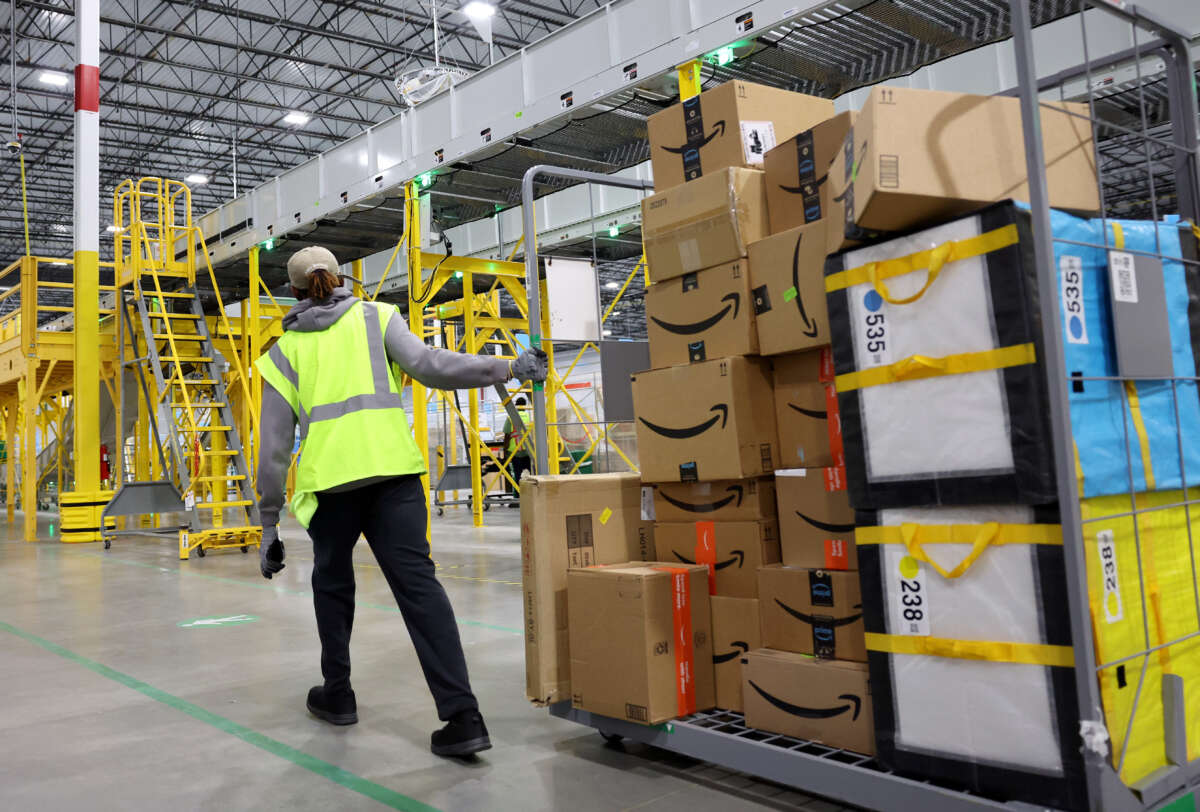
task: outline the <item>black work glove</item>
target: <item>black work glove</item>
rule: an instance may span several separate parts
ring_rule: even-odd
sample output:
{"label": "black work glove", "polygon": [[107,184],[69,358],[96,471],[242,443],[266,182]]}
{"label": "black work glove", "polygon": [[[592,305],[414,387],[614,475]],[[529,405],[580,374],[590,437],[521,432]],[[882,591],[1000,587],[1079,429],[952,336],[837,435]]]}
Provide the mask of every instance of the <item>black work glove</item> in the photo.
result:
{"label": "black work glove", "polygon": [[522,381],[544,382],[547,376],[548,368],[548,356],[542,349],[535,347],[522,352],[510,365],[510,376]]}
{"label": "black work glove", "polygon": [[260,545],[260,569],[264,578],[271,579],[274,574],[282,570],[286,566],[283,562],[285,553],[283,544],[278,535],[277,527],[273,526],[269,528],[264,528],[263,535]]}

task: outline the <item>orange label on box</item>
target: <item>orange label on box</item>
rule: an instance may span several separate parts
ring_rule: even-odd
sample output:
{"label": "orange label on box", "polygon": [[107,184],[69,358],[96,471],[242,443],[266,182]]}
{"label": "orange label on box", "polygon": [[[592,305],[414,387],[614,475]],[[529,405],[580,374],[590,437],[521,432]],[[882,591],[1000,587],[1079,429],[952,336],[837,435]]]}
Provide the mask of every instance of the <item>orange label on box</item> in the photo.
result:
{"label": "orange label on box", "polygon": [[824,468],[823,471],[825,488],[827,492],[833,492],[846,490],[846,478],[844,466],[837,466]]}
{"label": "orange label on box", "polygon": [[695,523],[696,541],[695,545],[694,558],[697,564],[702,564],[708,567],[708,573],[709,595],[715,594],[715,570],[716,560],[715,537],[715,523],[711,521],[700,521]]}
{"label": "orange label on box", "polygon": [[696,706],[694,678],[694,655],[691,616],[689,574],[687,569],[670,567],[658,567],[657,569],[670,573],[672,578],[672,597],[673,627],[676,658],[677,712],[681,717],[695,712]]}
{"label": "orange label on box", "polygon": [[820,350],[819,375],[819,383],[832,384],[834,380],[834,368],[831,347],[825,347]]}
{"label": "orange label on box", "polygon": [[825,549],[825,569],[834,570],[848,570],[848,552],[846,542],[841,539],[826,539],[824,543]]}
{"label": "orange label on box", "polygon": [[835,387],[831,384],[826,384],[825,389],[827,420],[827,429],[829,437],[831,454],[834,462],[834,467],[842,468],[845,464],[843,439],[837,395]]}

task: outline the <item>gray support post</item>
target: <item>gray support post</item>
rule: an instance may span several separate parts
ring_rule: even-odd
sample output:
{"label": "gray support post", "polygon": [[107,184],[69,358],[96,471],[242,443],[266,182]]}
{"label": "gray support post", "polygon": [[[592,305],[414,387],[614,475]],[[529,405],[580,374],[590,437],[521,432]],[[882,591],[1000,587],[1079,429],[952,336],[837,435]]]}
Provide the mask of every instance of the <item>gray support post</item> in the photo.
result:
{"label": "gray support post", "polygon": [[[1066,568],[1066,585],[1074,654],[1079,720],[1104,723],[1098,692],[1092,634],[1089,621],[1087,573],[1083,547],[1080,507],[1073,462],[1071,422],[1068,406],[1067,377],[1062,347],[1059,304],[1042,133],[1033,50],[1029,0],[1010,0],[1032,219],[1044,356],[1041,360],[1047,377],[1051,429]],[[1102,809],[1101,773],[1108,768],[1107,755],[1085,747],[1084,754],[1089,810]]]}
{"label": "gray support post", "polygon": [[[545,176],[640,190],[653,190],[653,184],[647,181],[549,165],[534,165],[525,172],[522,182],[522,206],[527,297],[528,301],[528,329],[532,346],[540,346],[542,341],[541,328],[542,306],[540,296],[534,203],[534,183],[537,177]],[[532,390],[535,449],[535,474],[545,474],[549,470],[547,438],[546,404],[543,384],[534,384]]]}

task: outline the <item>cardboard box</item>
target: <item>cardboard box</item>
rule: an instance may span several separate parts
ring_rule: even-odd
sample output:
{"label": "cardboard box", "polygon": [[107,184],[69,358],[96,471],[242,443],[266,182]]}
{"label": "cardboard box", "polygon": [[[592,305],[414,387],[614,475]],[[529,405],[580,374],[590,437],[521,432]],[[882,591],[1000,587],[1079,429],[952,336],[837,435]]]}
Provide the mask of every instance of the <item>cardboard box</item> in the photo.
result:
{"label": "cardboard box", "polygon": [[641,520],[639,477],[635,474],[598,474],[569,476],[526,476],[521,483],[521,522],[527,698],[542,705],[570,699],[570,665],[567,638],[567,568],[654,559],[653,522]]}
{"label": "cardboard box", "polygon": [[866,664],[816,660],[802,655],[765,648],[752,652],[743,659],[745,719],[747,726],[868,755],[875,754],[873,710]]}
{"label": "cardboard box", "polygon": [[842,147],[843,142],[857,114],[851,110],[832,117],[780,143],[765,155],[763,167],[765,178],[770,229],[772,234],[816,221],[825,216],[820,191],[827,181],[829,168]]}
{"label": "cardboard box", "polygon": [[650,286],[644,295],[651,368],[658,368],[738,355],[757,355],[759,350],[746,260],[740,258],[734,262],[688,274]]}
{"label": "cardboard box", "polygon": [[[1003,199],[1029,200],[1021,114],[1017,98],[876,86],[871,91],[830,170],[827,185],[833,198],[844,198],[843,232],[832,229],[829,242],[831,254],[847,239],[860,239],[856,229],[894,233],[936,223]],[[1040,108],[1051,206],[1085,214],[1097,213],[1100,206],[1091,128],[1086,104],[1043,103]]]}
{"label": "cardboard box", "polygon": [[572,703],[577,708],[607,716],[650,725],[698,711],[711,709],[715,704],[711,619],[706,566],[635,563],[570,571],[568,581]]}
{"label": "cardboard box", "polygon": [[828,221],[823,219],[810,224],[791,229],[752,243],[748,247],[751,286],[760,351],[764,355],[774,355],[829,345],[831,338],[824,280],[825,236]]}
{"label": "cardboard box", "polygon": [[657,190],[664,190],[729,167],[762,168],[765,154],[779,142],[833,115],[833,103],[829,100],[742,81],[730,81],[648,117],[647,124],[653,175]]}
{"label": "cardboard box", "polygon": [[785,468],[844,467],[844,453],[837,395],[834,383],[832,351],[826,348],[773,357],[773,374],[777,428],[781,465]]}
{"label": "cardboard box", "polygon": [[734,261],[746,255],[746,246],[768,234],[765,190],[762,171],[747,169],[725,169],[696,181],[645,197],[642,202],[642,235],[650,282],[656,283],[692,272]]}
{"label": "cardboard box", "polygon": [[777,523],[772,519],[755,521],[731,522],[698,521],[694,522],[657,522],[655,526],[655,542],[659,559],[676,563],[703,564],[709,568],[709,594],[729,597],[754,598],[758,596],[758,582],[757,571],[760,566],[780,562],[780,553]]}
{"label": "cardboard box", "polygon": [[845,468],[832,467],[785,469],[776,472],[776,493],[783,563],[789,566],[839,570],[858,570],[858,561],[854,538],[854,511],[850,506]]}
{"label": "cardboard box", "polygon": [[709,482],[661,483],[654,487],[653,518],[659,521],[688,522],[703,519],[718,521],[732,521],[766,519],[775,519],[777,515],[773,477],[739,480],[722,480]]}
{"label": "cardboard box", "polygon": [[761,637],[758,600],[717,596],[710,597],[712,617],[714,676],[716,706],[723,709],[739,711],[743,709],[742,696],[743,684],[742,659],[750,651],[761,647]]}
{"label": "cardboard box", "polygon": [[733,357],[635,374],[632,378],[635,426],[643,482],[680,482],[746,478],[770,474],[777,459],[775,418],[768,361],[759,358]]}
{"label": "cardboard box", "polygon": [[858,573],[768,565],[758,570],[759,593],[763,643],[766,647],[811,655],[824,659],[866,661],[865,630],[863,623],[861,589]]}

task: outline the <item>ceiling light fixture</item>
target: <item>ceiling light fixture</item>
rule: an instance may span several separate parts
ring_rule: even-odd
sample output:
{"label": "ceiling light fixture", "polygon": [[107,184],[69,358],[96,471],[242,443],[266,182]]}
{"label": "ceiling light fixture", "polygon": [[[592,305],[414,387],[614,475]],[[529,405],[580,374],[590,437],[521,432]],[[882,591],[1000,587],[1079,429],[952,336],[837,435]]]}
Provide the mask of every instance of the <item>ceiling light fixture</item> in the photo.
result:
{"label": "ceiling light fixture", "polygon": [[473,0],[463,7],[462,11],[469,19],[476,20],[488,19],[494,16],[496,12],[496,7],[490,3],[482,0]]}
{"label": "ceiling light fixture", "polygon": [[300,111],[294,110],[283,116],[283,123],[295,126],[303,126],[307,124],[311,118],[310,114]]}
{"label": "ceiling light fixture", "polygon": [[199,185],[208,183],[208,177],[204,175],[196,173],[186,175],[185,182],[192,185]]}
{"label": "ceiling light fixture", "polygon": [[117,225],[113,224],[109,224],[106,228],[107,233],[115,233],[121,230]]}
{"label": "ceiling light fixture", "polygon": [[64,87],[69,83],[70,79],[67,74],[54,71],[42,71],[38,78],[41,83],[57,87]]}
{"label": "ceiling light fixture", "polygon": [[602,331],[602,335],[605,336],[610,336],[612,335],[612,331],[608,329],[606,329]]}
{"label": "ceiling light fixture", "polygon": [[620,284],[614,281],[610,281],[605,283],[604,288],[611,290],[616,290],[620,288]]}

